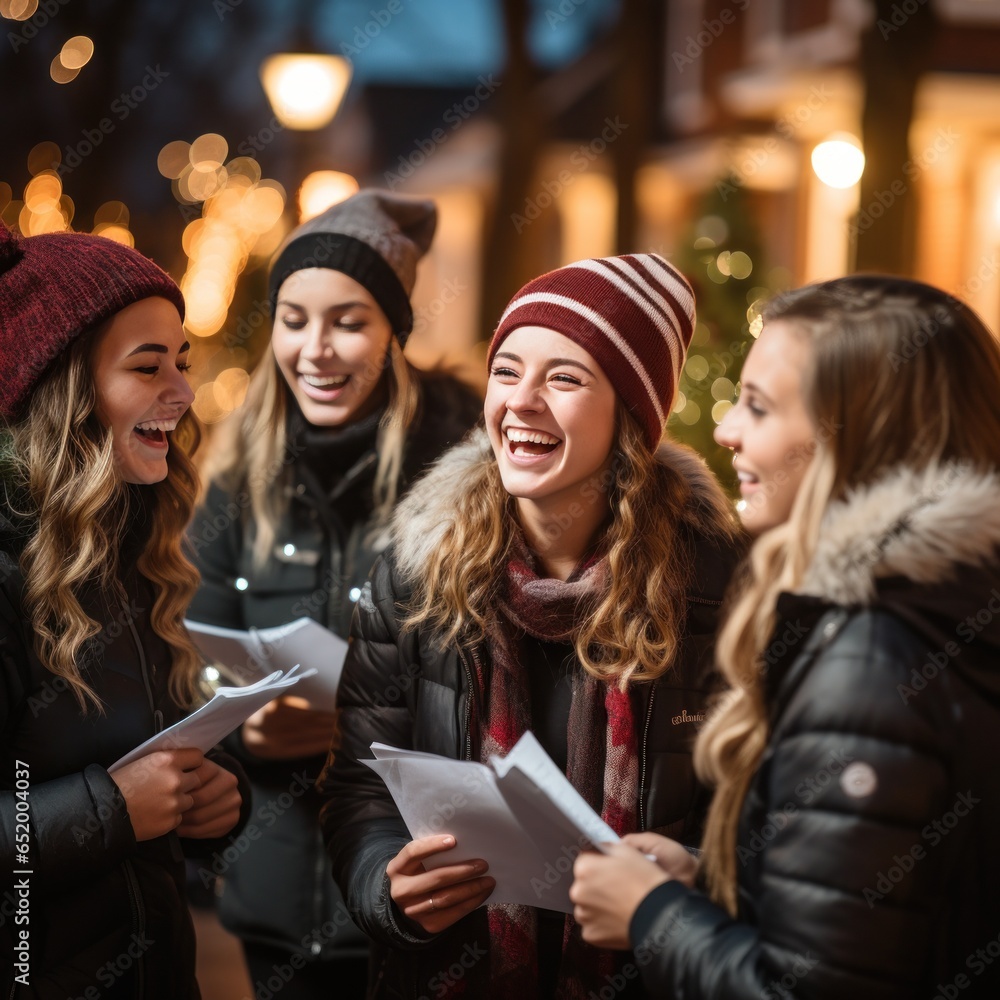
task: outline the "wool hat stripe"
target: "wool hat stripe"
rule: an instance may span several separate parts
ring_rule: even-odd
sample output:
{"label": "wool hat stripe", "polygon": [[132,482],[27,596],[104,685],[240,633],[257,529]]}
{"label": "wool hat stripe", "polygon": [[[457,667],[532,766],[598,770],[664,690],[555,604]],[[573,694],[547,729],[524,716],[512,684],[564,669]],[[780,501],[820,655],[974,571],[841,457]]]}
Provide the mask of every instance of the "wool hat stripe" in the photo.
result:
{"label": "wool hat stripe", "polygon": [[658,255],[648,254],[650,272],[659,276],[660,280],[669,287],[678,289],[675,296],[683,313],[691,319],[693,325],[695,314],[695,297],[692,287],[685,277],[665,260]]}
{"label": "wool hat stripe", "polygon": [[517,327],[534,326],[555,330],[585,349],[600,367],[614,387],[619,398],[643,427],[647,446],[653,451],[662,436],[675,396],[695,322],[694,295],[688,282],[671,264],[656,254],[635,254],[618,257],[580,261],[544,274],[525,285],[507,306],[493,336],[487,356],[490,363],[504,339]]}
{"label": "wool hat stripe", "polygon": [[[576,266],[600,274],[626,295],[643,310],[656,327],[660,322],[662,312],[666,311],[676,320],[676,315],[665,300],[648,284],[642,287],[638,276],[626,276],[616,273],[610,262],[601,260],[579,262]],[[681,345],[663,329],[661,335],[671,353],[671,358],[674,364],[678,364]]]}
{"label": "wool hat stripe", "polygon": [[[605,336],[628,362],[639,376],[658,417],[662,422],[664,415],[653,382],[643,364],[628,343],[608,321],[599,313],[584,304],[566,296],[545,292],[538,292],[523,296],[504,314],[507,318],[511,312],[536,304],[546,304],[558,306],[581,317]],[[519,321],[518,326],[528,325]]]}
{"label": "wool hat stripe", "polygon": [[[607,264],[628,276],[648,292],[659,308],[667,312],[685,344],[689,344],[694,325],[694,297],[689,286],[680,275],[668,270],[654,270],[644,262],[633,257],[609,258]],[[652,258],[658,264],[660,259]],[[665,330],[663,335],[670,337]]]}

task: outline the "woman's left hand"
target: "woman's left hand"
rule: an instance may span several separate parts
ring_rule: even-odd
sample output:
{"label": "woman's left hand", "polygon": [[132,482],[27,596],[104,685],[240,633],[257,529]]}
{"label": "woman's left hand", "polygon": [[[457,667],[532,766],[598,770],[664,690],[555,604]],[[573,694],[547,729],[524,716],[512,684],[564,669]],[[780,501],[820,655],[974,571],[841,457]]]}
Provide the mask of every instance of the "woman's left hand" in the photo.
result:
{"label": "woman's left hand", "polygon": [[201,779],[201,785],[190,793],[194,801],[190,808],[184,812],[176,832],[180,837],[199,839],[222,837],[233,828],[239,819],[242,797],[238,789],[237,776],[208,758],[193,772]]}
{"label": "woman's left hand", "polygon": [[632,917],[641,902],[652,889],[671,878],[664,869],[649,860],[637,849],[624,843],[607,844],[608,854],[587,850],[578,856],[574,865],[574,881],[569,894],[574,906],[574,918],[581,925],[583,940],[601,948],[630,949],[629,928]]}

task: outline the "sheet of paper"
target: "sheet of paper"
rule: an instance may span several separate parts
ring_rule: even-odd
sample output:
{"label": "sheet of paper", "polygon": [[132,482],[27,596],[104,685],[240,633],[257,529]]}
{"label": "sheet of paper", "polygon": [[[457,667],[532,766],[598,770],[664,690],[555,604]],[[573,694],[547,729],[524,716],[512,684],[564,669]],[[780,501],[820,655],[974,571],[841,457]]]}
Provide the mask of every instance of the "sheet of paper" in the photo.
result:
{"label": "sheet of paper", "polygon": [[279,695],[289,693],[299,682],[313,675],[314,670],[298,671],[294,666],[287,674],[278,671],[252,684],[241,687],[219,687],[209,702],[174,725],[155,735],[118,760],[107,769],[110,773],[156,750],[194,747],[205,752],[238,727],[253,713]]}
{"label": "sheet of paper", "polygon": [[572,881],[572,863],[582,846],[618,839],[570,785],[530,732],[517,743],[507,758],[491,760],[491,766],[375,744],[371,748],[377,759],[363,761],[383,778],[413,838],[446,832],[456,837],[456,847],[425,862],[426,867],[438,867],[458,860],[485,858],[498,885],[488,902],[524,904],[572,913],[568,892]]}
{"label": "sheet of paper", "polygon": [[286,670],[298,663],[317,671],[297,688],[296,695],[308,699],[316,708],[331,711],[336,707],[336,695],[348,646],[346,641],[310,618],[303,617],[285,625],[265,629],[235,630],[189,620],[185,622],[195,644],[208,661],[219,665],[227,675],[238,683],[257,680],[276,669]]}

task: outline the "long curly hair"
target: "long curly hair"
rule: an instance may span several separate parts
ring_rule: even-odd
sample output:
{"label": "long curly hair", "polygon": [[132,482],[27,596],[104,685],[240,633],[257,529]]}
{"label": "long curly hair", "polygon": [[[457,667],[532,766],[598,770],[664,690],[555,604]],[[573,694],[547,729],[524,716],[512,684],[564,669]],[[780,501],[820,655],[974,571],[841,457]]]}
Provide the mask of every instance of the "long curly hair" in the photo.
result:
{"label": "long curly hair", "polygon": [[761,535],[753,545],[743,584],[717,640],[716,657],[729,689],[704,725],[696,745],[695,765],[702,778],[716,786],[704,838],[703,870],[711,896],[735,915],[737,907],[737,829],[742,806],[770,736],[762,681],[764,658],[774,629],[778,594],[798,588],[812,560],[827,506],[897,467],[920,470],[955,458],[986,471],[1000,465],[1000,343],[970,308],[944,292],[915,281],[877,276],[853,276],[802,288],[777,297],[763,311],[764,324],[781,320],[807,342],[810,358],[801,389],[816,432],[812,456],[787,522]]}
{"label": "long curly hair", "polygon": [[[96,395],[89,357],[94,340],[92,334],[76,339],[57,361],[33,394],[29,413],[10,427],[10,451],[7,457],[15,495],[24,498],[33,529],[20,557],[26,615],[35,636],[36,651],[44,666],[71,686],[84,713],[89,707],[103,712],[102,704],[78,665],[86,644],[107,625],[89,618],[78,599],[83,587],[94,584],[123,600],[127,599],[119,577],[119,542],[136,512],[127,485],[117,471],[111,433],[95,418]],[[198,445],[198,430],[194,418],[187,412],[171,436],[167,478],[150,488],[156,501],[150,515],[150,535],[138,559],[137,568],[153,585],[157,596],[150,616],[153,629],[171,648],[170,693],[181,707],[190,703],[201,660],[183,625],[184,614],[197,588],[200,575],[181,550],[184,529],[191,516],[198,485],[197,474],[189,457]]]}
{"label": "long curly hair", "polygon": [[[287,454],[286,421],[290,391],[269,345],[250,381],[244,405],[219,428],[202,471],[204,487],[217,479],[233,490],[245,489],[249,497],[249,513],[255,527],[253,561],[259,569],[271,558],[277,529],[287,507],[293,456]],[[385,525],[398,496],[407,434],[421,404],[420,382],[406,359],[395,335],[390,339],[384,374],[388,389],[388,401],[379,426],[377,440],[378,457],[373,488],[376,525]]]}
{"label": "long curly hair", "polygon": [[[638,422],[619,403],[616,416],[617,430],[610,469],[580,485],[580,503],[585,506],[607,498],[610,512],[601,543],[608,563],[608,586],[585,612],[575,638],[575,651],[583,668],[595,677],[624,687],[631,681],[652,681],[670,670],[685,617],[689,584],[694,570],[688,524],[716,530],[720,539],[735,539],[739,529],[721,490],[696,504],[691,483],[679,471],[658,461],[648,448]],[[481,642],[497,623],[497,597],[503,588],[515,533],[520,531],[514,498],[504,489],[496,460],[490,450],[462,476],[465,484],[453,519],[426,566],[403,627],[427,626],[443,647],[461,636],[463,641]],[[703,505],[712,508],[706,518]]]}

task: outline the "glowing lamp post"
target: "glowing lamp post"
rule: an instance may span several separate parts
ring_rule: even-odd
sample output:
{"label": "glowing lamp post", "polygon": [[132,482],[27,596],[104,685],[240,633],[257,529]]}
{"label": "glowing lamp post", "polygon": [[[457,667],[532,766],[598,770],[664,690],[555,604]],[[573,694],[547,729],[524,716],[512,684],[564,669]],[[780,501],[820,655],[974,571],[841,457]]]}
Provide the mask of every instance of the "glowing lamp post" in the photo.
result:
{"label": "glowing lamp post", "polygon": [[819,179],[828,186],[837,189],[848,189],[857,184],[863,173],[865,165],[865,157],[859,143],[854,137],[845,133],[834,135],[814,148],[811,158],[813,169]]}
{"label": "glowing lamp post", "polygon": [[303,53],[283,53],[269,56],[261,66],[260,74],[265,93],[276,116],[284,127],[296,130],[314,130],[324,127],[332,120],[345,94],[351,78],[351,63],[341,56]]}

